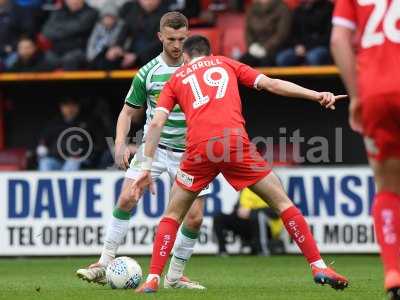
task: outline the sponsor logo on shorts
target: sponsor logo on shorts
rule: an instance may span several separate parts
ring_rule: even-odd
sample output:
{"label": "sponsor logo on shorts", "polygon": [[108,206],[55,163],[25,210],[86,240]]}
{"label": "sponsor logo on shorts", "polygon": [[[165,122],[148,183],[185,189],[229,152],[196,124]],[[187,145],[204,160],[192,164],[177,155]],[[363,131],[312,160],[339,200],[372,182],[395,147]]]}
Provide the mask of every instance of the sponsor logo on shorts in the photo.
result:
{"label": "sponsor logo on shorts", "polygon": [[184,185],[188,187],[191,187],[193,184],[194,178],[195,177],[184,172],[180,169],[178,169],[177,174],[177,180]]}

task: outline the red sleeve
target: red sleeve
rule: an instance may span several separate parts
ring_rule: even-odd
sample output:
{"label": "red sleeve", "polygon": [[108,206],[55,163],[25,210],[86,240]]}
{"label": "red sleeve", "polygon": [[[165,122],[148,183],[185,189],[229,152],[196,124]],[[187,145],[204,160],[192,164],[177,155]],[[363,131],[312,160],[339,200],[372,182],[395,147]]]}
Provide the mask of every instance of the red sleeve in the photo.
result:
{"label": "red sleeve", "polygon": [[256,85],[260,77],[261,73],[255,69],[247,65],[234,60],[230,59],[226,57],[222,57],[222,60],[232,68],[236,74],[239,83],[245,86],[252,88],[256,88]]}
{"label": "red sleeve", "polygon": [[355,0],[336,0],[335,3],[335,7],[333,15],[332,23],[336,26],[340,26],[348,28],[355,31],[356,27],[357,18],[356,15],[356,5]]}
{"label": "red sleeve", "polygon": [[157,105],[157,109],[170,113],[177,102],[177,99],[175,94],[173,90],[171,80],[165,84],[165,85],[160,95]]}

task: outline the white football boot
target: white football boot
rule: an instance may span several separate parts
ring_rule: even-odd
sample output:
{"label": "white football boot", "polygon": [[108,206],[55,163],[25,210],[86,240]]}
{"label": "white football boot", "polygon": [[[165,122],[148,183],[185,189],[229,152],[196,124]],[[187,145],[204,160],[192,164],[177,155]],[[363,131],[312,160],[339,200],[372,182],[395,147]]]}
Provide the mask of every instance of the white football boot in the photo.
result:
{"label": "white football boot", "polygon": [[106,267],[103,266],[98,263],[94,263],[89,266],[90,267],[79,269],[76,271],[76,275],[83,280],[89,282],[89,283],[93,282],[101,285],[105,285],[107,283],[106,276]]}
{"label": "white football boot", "polygon": [[164,288],[185,289],[193,289],[204,290],[207,288],[196,282],[192,281],[188,278],[184,276],[181,277],[178,281],[172,282],[168,280],[167,276],[165,276],[164,279]]}

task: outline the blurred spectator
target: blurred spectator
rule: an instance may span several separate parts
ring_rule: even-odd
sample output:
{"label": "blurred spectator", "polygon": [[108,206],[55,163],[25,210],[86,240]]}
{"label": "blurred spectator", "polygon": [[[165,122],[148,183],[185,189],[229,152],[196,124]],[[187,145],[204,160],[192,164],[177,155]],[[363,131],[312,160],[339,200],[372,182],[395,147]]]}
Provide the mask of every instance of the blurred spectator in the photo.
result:
{"label": "blurred spectator", "polygon": [[287,66],[303,64],[304,63],[308,65],[322,65],[330,62],[329,45],[331,26],[331,16],[333,8],[333,4],[328,0],[302,0],[299,7],[295,9],[293,17],[293,27],[290,39],[291,43],[291,47],[280,52],[277,56],[277,65],[282,66]]}
{"label": "blurred spectator", "polygon": [[105,135],[104,127],[100,121],[91,117],[83,115],[80,103],[74,97],[66,97],[59,103],[60,116],[49,122],[41,136],[37,149],[38,163],[38,169],[41,171],[51,171],[55,170],[72,171],[81,169],[83,166],[88,167],[92,167],[104,153]]}
{"label": "blurred spectator", "polygon": [[291,24],[291,16],[288,8],[282,0],[254,0],[246,16],[246,39],[248,51],[241,59],[242,62],[254,66],[261,66],[274,65],[276,53],[283,47],[288,37]]}
{"label": "blurred spectator", "polygon": [[[283,226],[277,214],[272,209],[268,207],[266,203],[254,193],[250,189],[246,188],[241,192],[238,205],[235,206],[234,211],[230,214],[221,214],[214,216],[214,220],[213,229],[216,235],[218,242],[218,251],[220,255],[227,255],[226,242],[225,236],[228,230],[241,237],[242,246],[250,245],[252,255],[267,255],[271,252],[275,253],[280,252],[284,252],[282,243],[279,239]],[[276,242],[271,243],[272,239]],[[271,241],[269,237],[272,237]]]}
{"label": "blurred spectator", "polygon": [[13,0],[16,17],[18,24],[19,32],[17,32],[17,36],[21,34],[27,34],[33,36],[37,34],[40,30],[40,21],[43,15],[42,6],[44,2],[43,0]]}
{"label": "blurred spectator", "polygon": [[166,6],[162,4],[162,0],[138,0],[125,3],[121,9],[120,14],[124,21],[127,27],[127,31],[122,31],[118,38],[117,45],[109,49],[106,54],[106,57],[109,61],[118,62],[121,68],[129,68],[135,66],[140,66],[146,63],[161,52],[162,48],[157,36],[159,29],[159,22],[162,16],[167,10]]}
{"label": "blurred spectator", "polygon": [[33,39],[28,37],[23,37],[19,39],[17,47],[17,58],[15,62],[11,66],[7,71],[16,72],[28,72],[49,71],[53,70],[54,66],[50,63],[46,57],[37,47]]}
{"label": "blurred spectator", "polygon": [[119,68],[120,60],[107,60],[106,54],[110,47],[115,46],[119,35],[126,28],[123,21],[118,18],[118,8],[111,2],[105,4],[101,11],[101,19],[96,25],[89,39],[87,50],[87,58],[90,68],[95,69],[104,69],[106,70]]}
{"label": "blurred spectator", "polygon": [[85,58],[86,46],[88,38],[93,28],[97,18],[97,12],[86,4],[84,0],[65,0],[65,5],[62,9],[52,12],[49,19],[45,24],[42,31],[43,36],[50,41],[52,47],[49,54],[54,64],[66,70],[75,70],[83,67],[85,63]]}
{"label": "blurred spectator", "polygon": [[10,63],[10,59],[14,50],[16,41],[15,24],[16,26],[15,18],[15,14],[13,14],[12,5],[10,0],[0,0],[0,71],[6,67],[9,67]]}
{"label": "blurred spectator", "polygon": [[131,0],[86,0],[87,4],[96,9],[99,11],[101,11],[105,5],[110,4],[108,3],[113,4],[119,8],[123,6],[122,5]]}
{"label": "blurred spectator", "polygon": [[192,18],[197,17],[200,15],[201,11],[201,5],[200,0],[170,0],[166,1],[168,5],[168,10],[173,11],[178,11],[185,15],[188,19]]}

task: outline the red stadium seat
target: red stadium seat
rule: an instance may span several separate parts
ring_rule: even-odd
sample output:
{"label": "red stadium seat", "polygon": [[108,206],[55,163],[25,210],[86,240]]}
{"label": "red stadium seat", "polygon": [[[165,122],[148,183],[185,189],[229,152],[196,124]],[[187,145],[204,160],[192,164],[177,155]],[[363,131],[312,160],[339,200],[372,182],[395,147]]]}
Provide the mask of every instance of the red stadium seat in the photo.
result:
{"label": "red stadium seat", "polygon": [[208,38],[210,42],[212,54],[217,55],[218,55],[222,54],[221,39],[222,41],[221,31],[217,28],[200,28],[198,29],[193,29],[190,31],[192,36],[193,35],[202,35]]}
{"label": "red stadium seat", "polygon": [[27,166],[27,157],[26,150],[24,149],[16,148],[14,149],[9,149],[1,150],[0,153],[0,171],[12,171],[25,170]]}

